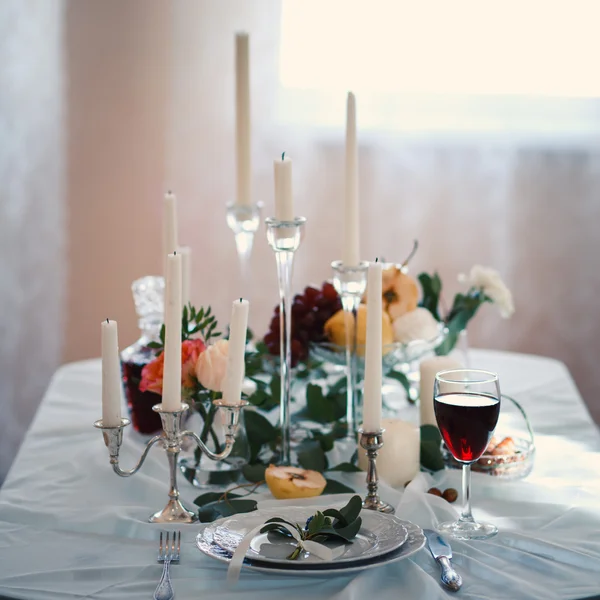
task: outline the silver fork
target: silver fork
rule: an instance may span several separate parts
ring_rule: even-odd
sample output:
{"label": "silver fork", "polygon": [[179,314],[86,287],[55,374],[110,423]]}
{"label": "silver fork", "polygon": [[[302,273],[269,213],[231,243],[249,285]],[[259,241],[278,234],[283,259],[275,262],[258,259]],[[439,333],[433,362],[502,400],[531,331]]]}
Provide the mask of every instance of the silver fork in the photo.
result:
{"label": "silver fork", "polygon": [[170,533],[166,531],[166,539],[163,547],[163,533],[161,530],[159,542],[159,551],[157,561],[163,563],[163,570],[161,578],[157,587],[154,593],[154,600],[172,600],[174,597],[174,592],[171,583],[169,569],[171,562],[179,562],[180,553],[181,531],[172,532],[172,538],[170,542]]}

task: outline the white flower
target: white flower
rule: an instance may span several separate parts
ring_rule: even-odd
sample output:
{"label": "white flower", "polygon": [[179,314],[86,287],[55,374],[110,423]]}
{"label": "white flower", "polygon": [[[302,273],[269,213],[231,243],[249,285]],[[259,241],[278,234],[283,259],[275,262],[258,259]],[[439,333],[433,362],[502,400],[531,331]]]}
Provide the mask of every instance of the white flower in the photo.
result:
{"label": "white flower", "polygon": [[196,376],[201,385],[210,390],[217,391],[221,391],[224,383],[227,367],[228,357],[228,340],[220,340],[209,346],[201,353],[196,363],[195,368]]}
{"label": "white flower", "polygon": [[395,341],[405,344],[418,340],[428,341],[434,339],[439,333],[439,324],[429,310],[418,306],[415,310],[408,312],[394,320],[393,325]]}
{"label": "white flower", "polygon": [[504,283],[496,270],[478,265],[474,265],[472,268],[468,277],[463,274],[459,275],[459,281],[468,283],[473,287],[480,290],[498,306],[501,316],[508,319],[515,311],[511,292]]}

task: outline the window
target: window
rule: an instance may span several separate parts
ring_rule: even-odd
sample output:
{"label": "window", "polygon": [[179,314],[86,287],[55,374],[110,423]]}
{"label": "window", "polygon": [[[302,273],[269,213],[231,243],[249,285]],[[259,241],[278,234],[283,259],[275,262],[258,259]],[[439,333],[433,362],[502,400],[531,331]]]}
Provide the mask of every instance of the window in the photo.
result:
{"label": "window", "polygon": [[558,130],[578,134],[600,133],[600,77],[597,73],[597,61],[600,56],[600,38],[597,34],[597,17],[600,7],[595,0],[408,0],[283,0],[280,57],[280,80],[287,118],[326,125],[343,123],[343,93],[351,88],[359,97],[361,128],[391,128],[419,131],[478,131],[554,133]]}

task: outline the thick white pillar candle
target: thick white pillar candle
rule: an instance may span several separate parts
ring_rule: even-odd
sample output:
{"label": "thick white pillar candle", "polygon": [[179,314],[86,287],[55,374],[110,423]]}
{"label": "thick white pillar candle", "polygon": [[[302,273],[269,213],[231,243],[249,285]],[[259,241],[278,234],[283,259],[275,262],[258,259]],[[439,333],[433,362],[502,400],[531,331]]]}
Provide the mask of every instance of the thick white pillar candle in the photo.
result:
{"label": "thick white pillar candle", "polygon": [[[405,484],[413,479],[420,472],[420,430],[416,424],[396,419],[383,419],[382,426],[385,430],[385,442],[377,457],[377,471],[380,478],[392,487],[403,488]],[[366,471],[368,467],[366,452],[359,445],[358,464],[361,469]]]}
{"label": "thick white pillar candle", "polygon": [[251,163],[250,142],[251,136],[250,113],[249,64],[249,36],[245,33],[237,33],[235,39],[235,51],[236,131],[237,203],[239,205],[251,205]]}
{"label": "thick white pillar candle", "polygon": [[454,369],[462,368],[462,364],[454,358],[450,356],[437,356],[422,360],[420,366],[420,392],[419,396],[420,418],[421,425],[428,424],[437,425],[434,410],[434,400],[433,396],[435,375],[440,371]]}
{"label": "thick white pillar candle", "polygon": [[233,302],[230,324],[230,332],[228,348],[228,358],[226,375],[223,387],[223,402],[230,404],[236,404],[240,402],[245,369],[245,352],[249,306],[249,302],[241,298]]}
{"label": "thick white pillar candle", "polygon": [[380,430],[381,426],[382,396],[381,392],[382,384],[382,264],[378,262],[369,263],[367,283],[367,320],[364,387],[363,428],[366,432],[376,432]]}
{"label": "thick white pillar candle", "polygon": [[182,332],[181,328],[182,306],[182,258],[180,254],[174,253],[167,256],[167,270],[165,294],[165,331],[162,406],[165,411],[176,411],[181,409],[181,375],[182,371],[181,358],[181,352]]}
{"label": "thick white pillar candle", "polygon": [[275,195],[275,218],[281,221],[292,221],[295,215],[294,214],[292,190],[292,161],[286,157],[283,153],[281,160],[274,160],[274,167]]}
{"label": "thick white pillar candle", "polygon": [[121,395],[122,389],[120,360],[119,355],[117,321],[106,319],[101,325],[102,382],[102,417],[103,425],[113,427],[121,424]]}
{"label": "thick white pillar candle", "polygon": [[191,285],[191,248],[187,246],[183,246],[178,248],[177,249],[177,254],[180,254],[182,258],[182,306],[186,306],[190,303]]}
{"label": "thick white pillar candle", "polygon": [[346,144],[345,191],[344,224],[344,237],[342,259],[344,266],[357,266],[360,261],[359,238],[359,207],[358,184],[358,158],[356,124],[356,105],[354,93],[349,92],[347,99]]}
{"label": "thick white pillar candle", "polygon": [[162,250],[163,254],[163,273],[166,279],[167,265],[167,255],[173,253],[178,247],[178,235],[177,212],[177,203],[175,195],[169,191],[164,195],[163,212],[163,246]]}

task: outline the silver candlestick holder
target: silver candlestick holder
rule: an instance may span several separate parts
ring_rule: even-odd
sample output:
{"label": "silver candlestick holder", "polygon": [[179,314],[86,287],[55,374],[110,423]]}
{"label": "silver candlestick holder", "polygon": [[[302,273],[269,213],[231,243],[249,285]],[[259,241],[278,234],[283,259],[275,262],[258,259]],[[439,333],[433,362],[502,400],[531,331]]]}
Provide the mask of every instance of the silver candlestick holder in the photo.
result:
{"label": "silver candlestick holder", "polygon": [[358,396],[357,337],[357,312],[362,298],[366,290],[368,262],[361,262],[355,266],[345,266],[342,261],[334,261],[331,265],[334,273],[333,282],[336,290],[341,298],[345,319],[346,345],[346,364],[347,386],[346,413],[347,437],[351,437],[356,443],[357,425],[360,421]]}
{"label": "silver candlestick holder", "polygon": [[362,448],[366,450],[368,460],[367,481],[367,487],[368,491],[363,503],[363,508],[377,511],[388,514],[392,514],[396,511],[391,505],[381,500],[378,494],[378,476],[376,466],[376,459],[379,451],[383,445],[383,434],[385,430],[381,429],[377,432],[366,432],[360,428],[360,444]]}
{"label": "silver candlestick holder", "polygon": [[282,449],[280,457],[280,464],[291,465],[291,446],[290,439],[291,419],[290,412],[291,390],[291,307],[292,298],[291,289],[294,255],[301,243],[304,225],[307,220],[303,217],[297,217],[289,221],[284,221],[273,218],[266,218],[268,242],[275,254],[277,267],[280,302],[280,376],[281,380],[280,393],[280,424],[282,435]]}
{"label": "silver candlestick holder", "polygon": [[227,206],[226,218],[227,224],[234,234],[235,242],[244,286],[247,286],[250,278],[249,273],[249,263],[253,245],[254,236],[259,227],[261,212],[263,204],[260,202],[252,205],[241,205],[230,202]]}
{"label": "silver candlestick holder", "polygon": [[160,415],[162,422],[163,430],[162,434],[154,436],[148,441],[144,450],[136,465],[131,470],[123,470],[119,464],[119,454],[123,438],[123,429],[130,424],[129,419],[123,418],[118,426],[106,426],[101,419],[94,423],[95,427],[102,430],[104,441],[109,451],[110,463],[113,467],[114,472],[121,477],[129,477],[137,473],[142,466],[152,446],[158,442],[162,442],[167,455],[170,473],[170,479],[169,500],[164,509],[153,514],[148,520],[153,523],[192,523],[198,520],[195,513],[187,509],[180,501],[176,477],[178,468],[177,462],[184,437],[192,438],[201,450],[212,460],[218,461],[226,459],[230,454],[234,444],[239,422],[239,411],[248,404],[246,400],[234,405],[225,403],[221,400],[216,400],[212,403],[225,411],[225,449],[220,453],[214,453],[206,446],[195,432],[181,429],[182,416],[189,408],[188,404],[182,403],[180,411],[165,411],[162,404],[155,404],[152,409]]}

